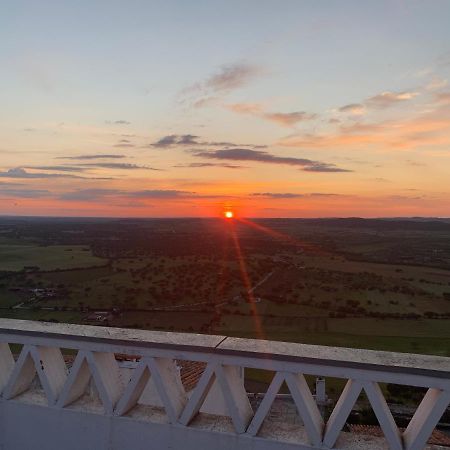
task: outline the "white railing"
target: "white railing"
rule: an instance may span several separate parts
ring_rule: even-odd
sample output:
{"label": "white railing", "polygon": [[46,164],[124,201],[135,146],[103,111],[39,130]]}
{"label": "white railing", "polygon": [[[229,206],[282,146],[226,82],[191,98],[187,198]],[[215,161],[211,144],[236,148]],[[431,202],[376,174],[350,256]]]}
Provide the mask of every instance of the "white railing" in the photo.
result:
{"label": "white railing", "polygon": [[[377,417],[385,437],[385,445],[394,450],[419,450],[425,448],[427,440],[450,402],[450,358],[307,345],[206,335],[174,333],[0,319],[0,449],[149,449],[185,449],[193,448],[244,449],[381,448],[379,443],[372,447],[367,439],[362,447],[355,447],[351,435],[341,431],[360,393],[364,391]],[[401,433],[393,419],[379,383],[391,383],[428,388],[407,429]],[[299,430],[284,430],[283,437],[263,431],[263,424],[277,393],[284,381],[290,391],[302,423]],[[305,379],[305,375],[345,378],[346,385],[328,420],[324,422]],[[252,411],[240,372],[243,367],[275,372],[272,381],[256,411]],[[196,386],[188,395],[183,388],[176,362],[181,360],[204,362],[206,366]],[[205,417],[201,409],[213,387],[221,391],[225,407],[224,417]],[[143,392],[150,382],[158,396],[166,416],[157,420],[151,405],[140,405]],[[138,360],[134,369],[123,374],[116,359],[115,354],[131,355]],[[97,403],[87,394],[90,384],[94,384],[97,392]],[[64,355],[73,355],[70,365]]]}

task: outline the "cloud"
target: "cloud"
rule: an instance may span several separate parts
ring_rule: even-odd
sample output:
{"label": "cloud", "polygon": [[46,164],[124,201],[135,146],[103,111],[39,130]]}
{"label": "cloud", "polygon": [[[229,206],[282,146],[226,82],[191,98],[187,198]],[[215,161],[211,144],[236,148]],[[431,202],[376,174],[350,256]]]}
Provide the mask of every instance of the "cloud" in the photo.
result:
{"label": "cloud", "polygon": [[207,78],[203,81],[195,83],[187,87],[181,92],[182,102],[187,102],[196,108],[208,106],[215,103],[223,96],[235,90],[247,85],[263,73],[263,70],[259,66],[247,63],[234,63],[236,64],[223,65],[218,71]]}
{"label": "cloud", "polygon": [[258,115],[262,113],[263,109],[262,105],[255,103],[237,103],[233,104],[225,105],[226,108],[234,112],[238,113],[249,114],[253,114]]}
{"label": "cloud", "polygon": [[350,195],[339,194],[331,193],[312,193],[308,194],[305,194],[311,197],[350,197]]}
{"label": "cloud", "polygon": [[278,193],[265,192],[261,193],[253,193],[251,194],[252,196],[267,197],[265,198],[282,199],[300,198],[304,197],[304,194],[288,193]]}
{"label": "cloud", "polygon": [[136,146],[129,140],[127,139],[121,139],[118,143],[114,145],[114,147],[125,148],[131,148]]}
{"label": "cloud", "polygon": [[65,201],[98,202],[106,201],[110,204],[119,205],[130,202],[137,202],[144,205],[146,200],[175,201],[185,199],[189,200],[198,199],[223,199],[230,196],[215,194],[199,194],[192,191],[173,189],[151,189],[130,191],[118,189],[90,188],[86,189],[79,189],[63,193],[59,195],[58,199]]}
{"label": "cloud", "polygon": [[132,123],[130,122],[122,119],[122,120],[109,121],[105,121],[105,123],[109,124],[118,125],[129,125]]}
{"label": "cloud", "polygon": [[25,186],[27,185],[23,182],[11,182],[7,181],[7,182],[0,180],[0,188],[3,187],[8,187],[6,188],[14,187],[18,187]]}
{"label": "cloud", "polygon": [[333,124],[341,123],[341,120],[334,118],[330,118],[328,121],[328,123]]}
{"label": "cloud", "polygon": [[334,164],[330,164],[303,158],[285,157],[276,156],[264,151],[237,148],[235,149],[225,149],[209,151],[202,151],[194,153],[194,156],[206,158],[227,160],[242,161],[252,161],[262,163],[280,164],[300,167],[303,170],[318,172],[343,172],[348,170],[338,168]]}
{"label": "cloud", "polygon": [[315,119],[317,115],[312,113],[308,113],[304,111],[297,111],[285,113],[283,112],[274,112],[264,111],[262,105],[253,103],[237,103],[233,104],[225,105],[225,108],[235,113],[251,115],[269,121],[279,124],[279,125],[291,127],[298,123]]}
{"label": "cloud", "polygon": [[201,108],[216,105],[220,99],[220,97],[218,96],[210,96],[202,98],[194,101],[193,102],[192,106],[195,108]]}
{"label": "cloud", "polygon": [[438,77],[434,77],[425,87],[426,90],[430,91],[434,91],[443,88],[448,85],[448,80]]}
{"label": "cloud", "polygon": [[195,192],[176,190],[149,190],[127,191],[116,189],[94,189],[81,189],[61,194],[59,198],[62,200],[71,201],[98,201],[108,197],[142,199],[172,199],[188,197],[192,197],[196,195]]}
{"label": "cloud", "polygon": [[173,135],[168,135],[161,138],[155,142],[150,145],[157,148],[167,148],[175,146],[192,145],[203,145],[197,141],[198,136],[189,134],[180,135],[172,134]]}
{"label": "cloud", "polygon": [[359,103],[351,103],[353,104],[348,104],[343,106],[339,108],[339,112],[348,113],[352,115],[364,115],[365,113],[365,106]]}
{"label": "cloud", "polygon": [[0,185],[0,197],[24,198],[38,198],[47,197],[51,195],[50,191],[41,189],[13,189]]}
{"label": "cloud", "polygon": [[429,115],[424,115],[408,120],[389,120],[377,123],[357,123],[351,126],[341,127],[337,133],[321,134],[302,134],[281,139],[278,144],[283,146],[309,149],[314,148],[325,148],[334,149],[339,148],[354,149],[365,148],[369,145],[387,148],[408,149],[423,146],[450,145],[450,117],[438,113]]}
{"label": "cloud", "polygon": [[419,196],[413,197],[401,195],[391,195],[386,197],[391,200],[402,201],[413,201],[424,200],[424,198]]}
{"label": "cloud", "polygon": [[379,94],[369,98],[365,102],[367,105],[378,108],[385,108],[407,101],[411,100],[420,94],[416,92],[404,91],[395,93],[395,92],[386,91]]}
{"label": "cloud", "polygon": [[324,193],[308,193],[304,194],[294,193],[282,193],[264,192],[262,193],[252,193],[251,196],[255,196],[268,198],[275,199],[289,199],[298,198],[319,197],[317,198],[324,197],[348,197],[342,194]]}
{"label": "cloud", "polygon": [[64,156],[56,157],[56,159],[77,160],[82,160],[103,159],[121,159],[126,157],[126,155],[118,154],[93,154],[91,155],[86,155],[68,156]]}
{"label": "cloud", "polygon": [[35,178],[84,178],[74,175],[68,174],[54,173],[32,172],[27,172],[23,167],[13,168],[8,170],[4,172],[0,172],[0,177],[9,178],[30,179]]}
{"label": "cloud", "polygon": [[425,163],[412,160],[406,160],[406,163],[411,166],[416,167],[425,167],[426,165]]}
{"label": "cloud", "polygon": [[227,92],[231,90],[237,89],[246,85],[255,78],[262,72],[260,67],[246,63],[234,63],[236,64],[225,65],[220,68],[218,72],[212,75],[204,81],[202,87],[215,92]]}
{"label": "cloud", "polygon": [[189,196],[189,197],[195,195],[195,192],[184,191],[178,190],[144,190],[131,192],[128,195],[134,198],[151,198],[156,199],[161,198],[165,199],[172,198],[177,198]]}
{"label": "cloud", "polygon": [[82,189],[74,191],[64,193],[60,195],[59,199],[63,200],[76,201],[95,201],[99,199],[104,197],[121,195],[122,191],[114,189],[94,189]]}
{"label": "cloud", "polygon": [[281,157],[275,156],[265,151],[259,151],[247,149],[236,148],[234,149],[225,149],[210,151],[203,151],[194,153],[195,156],[207,158],[233,160],[246,161],[267,162],[279,164],[297,165],[306,166],[315,163],[315,162],[308,159],[289,157]]}
{"label": "cloud", "polygon": [[265,113],[262,117],[267,120],[286,126],[293,126],[299,122],[308,121],[314,119],[318,115],[309,113],[302,111],[295,111],[297,112],[283,113],[278,112],[276,113]]}
{"label": "cloud", "polygon": [[85,168],[81,167],[74,166],[58,165],[51,165],[49,166],[27,166],[27,168],[29,168],[37,170],[53,171],[68,172],[81,172],[86,170]]}
{"label": "cloud", "polygon": [[227,164],[223,163],[224,164],[216,163],[189,163],[191,164],[187,164],[181,165],[183,164],[173,166],[173,167],[184,168],[199,168],[214,167],[218,167],[232,169],[239,169],[247,167],[245,166],[231,164]]}
{"label": "cloud", "polygon": [[435,97],[437,102],[441,104],[450,104],[450,92],[443,92],[442,93],[438,93]]}
{"label": "cloud", "polygon": [[338,112],[349,114],[355,116],[361,116],[366,114],[368,108],[384,109],[413,99],[420,94],[418,92],[408,91],[396,92],[386,91],[366,99],[363,103],[350,103],[338,108]]}
{"label": "cloud", "polygon": [[305,167],[303,170],[309,172],[352,172],[351,170],[335,167],[337,166],[324,163],[321,163],[317,164]]}
{"label": "cloud", "polygon": [[142,169],[146,169],[148,170],[159,171],[164,169],[159,169],[151,167],[127,163],[115,163],[113,162],[109,163],[107,162],[103,163],[99,162],[101,163],[81,163],[80,165],[84,167],[100,168],[113,169],[133,170]]}
{"label": "cloud", "polygon": [[175,147],[187,147],[185,146],[198,147],[202,146],[215,147],[219,146],[222,147],[240,147],[261,148],[265,148],[265,145],[241,144],[237,144],[230,142],[226,142],[206,141],[200,140],[200,136],[189,134],[173,134],[171,135],[166,135],[150,145],[152,147],[163,149]]}

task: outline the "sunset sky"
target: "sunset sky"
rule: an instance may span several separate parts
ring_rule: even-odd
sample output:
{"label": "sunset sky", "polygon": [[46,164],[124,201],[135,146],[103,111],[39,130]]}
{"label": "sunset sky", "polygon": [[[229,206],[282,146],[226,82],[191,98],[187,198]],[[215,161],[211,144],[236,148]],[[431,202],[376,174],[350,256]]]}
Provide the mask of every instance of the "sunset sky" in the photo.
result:
{"label": "sunset sky", "polygon": [[450,2],[446,0],[422,1],[303,1],[299,0],[157,1],[0,1],[0,215],[115,216],[166,217],[219,215],[228,208],[243,217],[406,216],[450,216]]}

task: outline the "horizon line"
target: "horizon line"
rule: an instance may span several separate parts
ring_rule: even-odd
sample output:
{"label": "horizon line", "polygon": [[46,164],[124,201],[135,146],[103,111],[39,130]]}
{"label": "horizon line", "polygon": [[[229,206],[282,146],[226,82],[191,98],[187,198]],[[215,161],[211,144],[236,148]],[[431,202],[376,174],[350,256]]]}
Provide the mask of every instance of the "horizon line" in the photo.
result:
{"label": "horizon line", "polygon": [[[37,218],[60,219],[126,219],[151,220],[176,219],[180,220],[193,219],[203,219],[207,220],[216,219],[224,219],[220,216],[81,216],[41,215],[7,215],[0,213],[0,219],[9,218]],[[405,219],[450,220],[450,216],[367,216],[331,216],[309,217],[285,217],[249,216],[251,217],[241,216],[245,219],[284,220],[321,220],[344,219],[382,220]]]}

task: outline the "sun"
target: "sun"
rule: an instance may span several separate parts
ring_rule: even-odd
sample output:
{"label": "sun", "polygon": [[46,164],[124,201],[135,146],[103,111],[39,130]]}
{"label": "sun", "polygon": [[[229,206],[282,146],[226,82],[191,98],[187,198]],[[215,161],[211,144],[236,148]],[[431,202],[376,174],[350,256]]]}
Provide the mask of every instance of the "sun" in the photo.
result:
{"label": "sun", "polygon": [[226,211],[224,214],[227,219],[232,219],[234,217],[234,213],[231,211]]}

